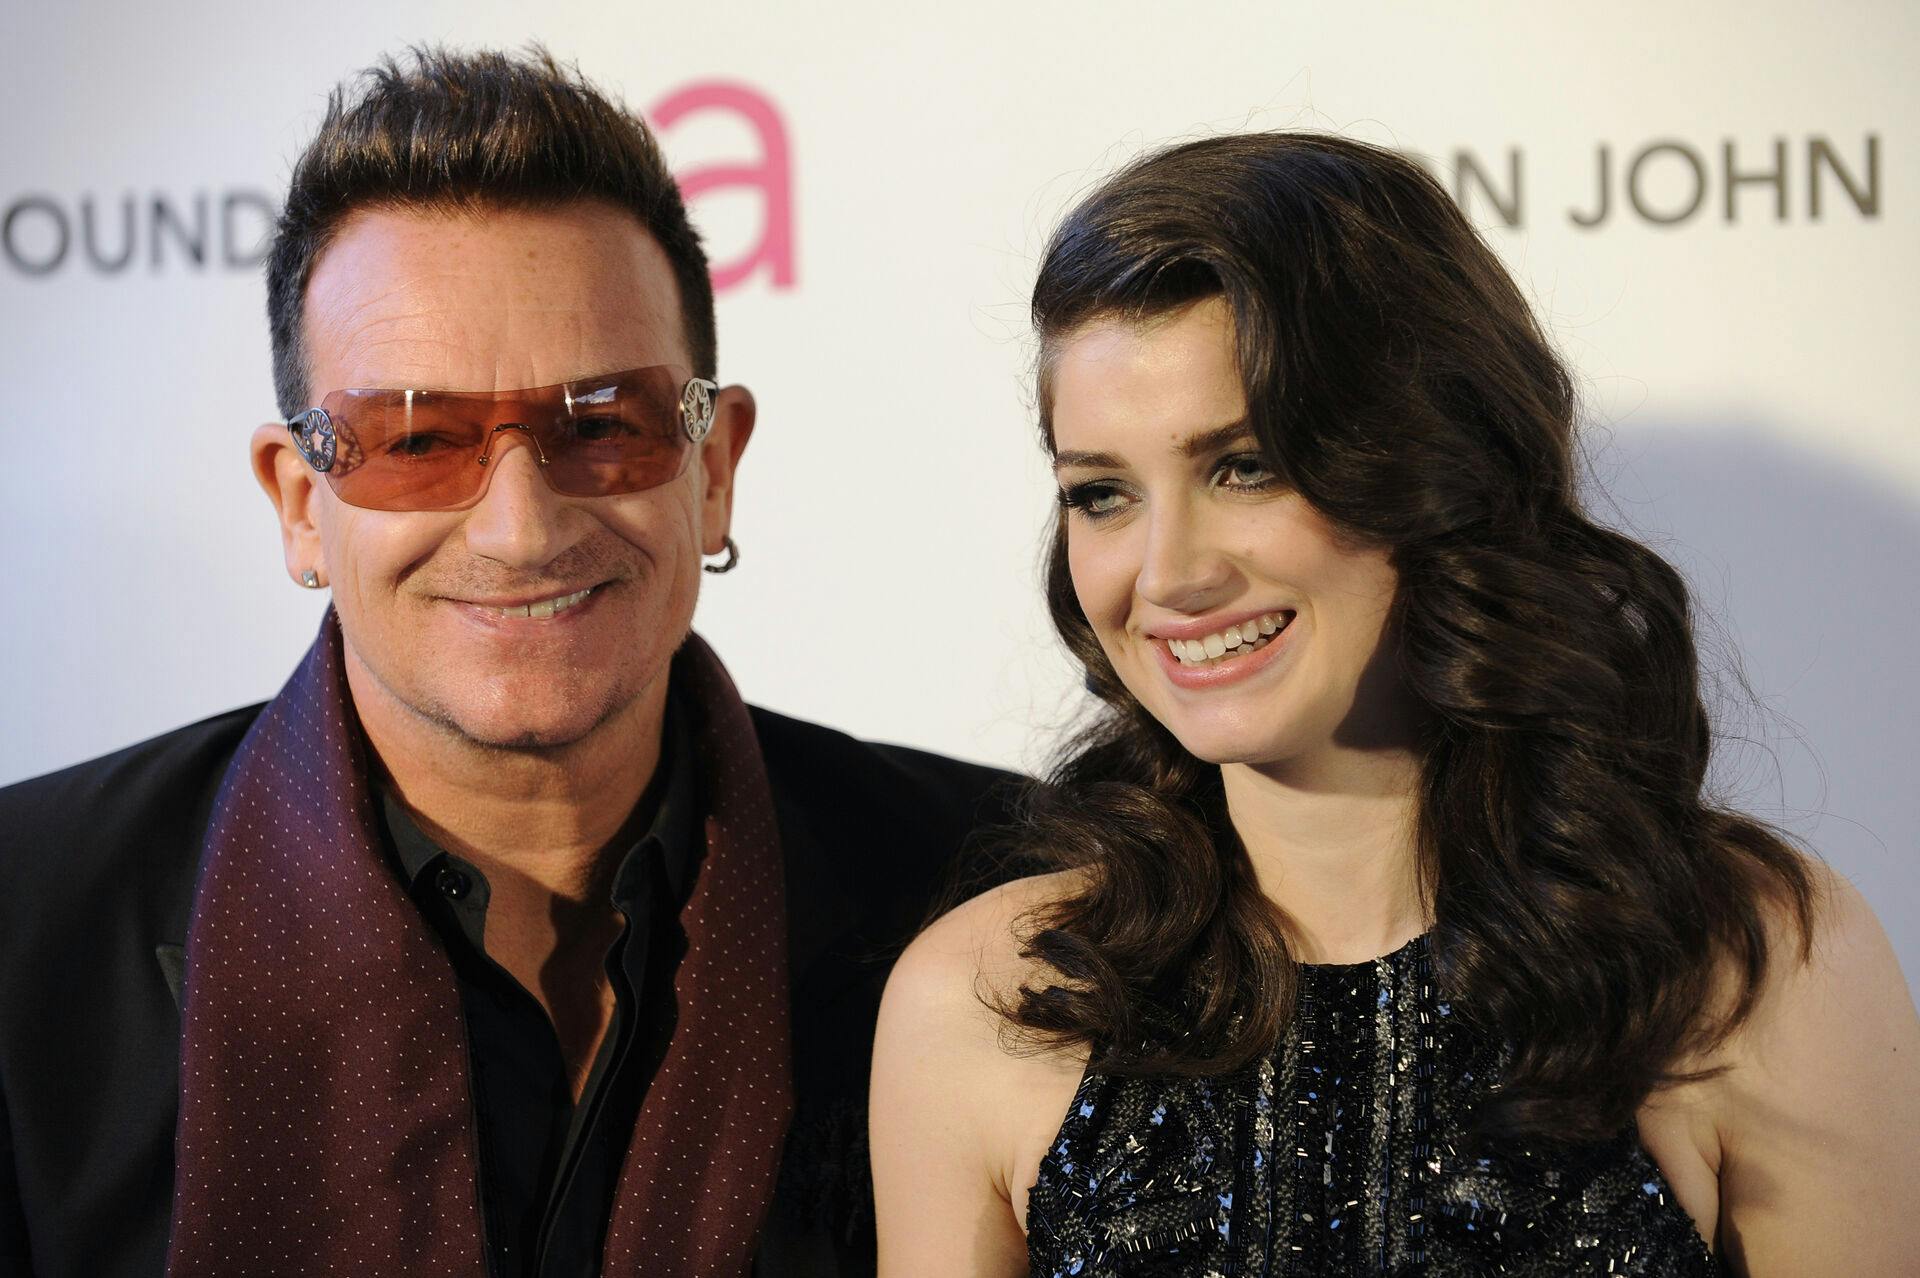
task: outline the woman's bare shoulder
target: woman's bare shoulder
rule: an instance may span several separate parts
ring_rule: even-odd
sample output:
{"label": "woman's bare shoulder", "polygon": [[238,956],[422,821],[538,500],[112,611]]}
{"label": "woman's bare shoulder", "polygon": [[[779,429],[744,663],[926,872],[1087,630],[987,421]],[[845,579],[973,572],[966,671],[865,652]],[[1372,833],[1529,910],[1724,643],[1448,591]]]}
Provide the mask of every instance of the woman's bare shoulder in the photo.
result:
{"label": "woman's bare shoulder", "polygon": [[1023,985],[1047,979],[1043,967],[1022,953],[1029,919],[1073,889],[1073,876],[1057,874],[1013,881],[969,900],[935,921],[905,950],[889,978],[877,1027],[872,1081],[871,1138],[883,1272],[1023,1272],[1025,1190],[1078,1085],[1086,1054],[1024,1041],[1001,1012]]}
{"label": "woman's bare shoulder", "polygon": [[1920,1251],[1920,1234],[1907,1207],[1920,1198],[1920,1182],[1910,1150],[1920,1141],[1920,1020],[1885,929],[1860,890],[1822,863],[1810,862],[1814,891],[1810,930],[1788,906],[1768,907],[1769,964],[1749,1015],[1718,1053],[1724,1070],[1712,1083],[1721,1137],[1721,1232],[1727,1251],[1744,1273],[1813,1273],[1843,1258],[1854,1264],[1847,1272],[1894,1272],[1882,1263]]}
{"label": "woman's bare shoulder", "polygon": [[1857,887],[1825,863],[1809,858],[1806,865],[1811,885],[1810,907],[1804,917],[1785,899],[1768,899],[1761,908],[1768,943],[1767,966],[1745,1021],[1728,1041],[1726,1059],[1733,1066],[1759,1062],[1782,1050],[1830,1050],[1841,1045],[1831,1036],[1847,1013],[1880,1012],[1847,1029],[1846,1039],[1859,1032],[1898,1027],[1901,1011],[1911,1020],[1914,1007],[1891,942],[1871,905]]}
{"label": "woman's bare shoulder", "polygon": [[1077,871],[1062,871],[1012,880],[972,898],[950,910],[926,928],[903,953],[889,982],[889,997],[898,992],[941,1008],[963,1003],[992,1006],[1016,994],[1022,985],[1047,976],[1043,965],[1024,953],[1033,921],[1073,891],[1082,880]]}

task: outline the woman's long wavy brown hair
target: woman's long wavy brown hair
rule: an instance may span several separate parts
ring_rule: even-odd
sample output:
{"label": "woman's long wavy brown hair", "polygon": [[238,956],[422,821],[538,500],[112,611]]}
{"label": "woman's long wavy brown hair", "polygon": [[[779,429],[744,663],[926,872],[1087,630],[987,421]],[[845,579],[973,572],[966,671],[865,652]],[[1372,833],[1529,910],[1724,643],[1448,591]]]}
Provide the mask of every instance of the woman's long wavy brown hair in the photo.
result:
{"label": "woman's long wavy brown hair", "polygon": [[[1146,320],[1216,295],[1230,307],[1250,423],[1279,477],[1346,532],[1389,551],[1400,582],[1391,623],[1401,677],[1427,710],[1417,844],[1434,911],[1433,953],[1454,1006],[1513,1049],[1504,1087],[1481,1119],[1491,1131],[1590,1139],[1620,1131],[1653,1089],[1682,1077],[1679,1061],[1718,1042],[1748,1015],[1769,961],[1769,913],[1782,908],[1807,947],[1815,896],[1807,861],[1779,832],[1711,801],[1704,790],[1712,734],[1700,692],[1688,593],[1677,571],[1649,548],[1588,518],[1576,491],[1575,390],[1519,290],[1439,185],[1415,163],[1390,151],[1329,136],[1276,133],[1211,138],[1147,155],[1104,183],[1071,213],[1048,244],[1031,305],[1041,344],[1040,425],[1051,449],[1050,359],[1062,340],[1095,319]],[[1279,923],[1227,818],[1219,770],[1191,757],[1121,684],[1080,609],[1068,573],[1063,522],[1050,550],[1046,592],[1056,627],[1083,667],[1102,712],[1034,797],[1019,841],[1047,864],[1081,870],[1074,889],[1027,919],[1026,950],[1050,975],[1022,988],[1000,1009],[1031,1041],[1087,1047],[1103,1072],[1224,1073],[1273,1048],[1290,1016],[1296,970]]]}

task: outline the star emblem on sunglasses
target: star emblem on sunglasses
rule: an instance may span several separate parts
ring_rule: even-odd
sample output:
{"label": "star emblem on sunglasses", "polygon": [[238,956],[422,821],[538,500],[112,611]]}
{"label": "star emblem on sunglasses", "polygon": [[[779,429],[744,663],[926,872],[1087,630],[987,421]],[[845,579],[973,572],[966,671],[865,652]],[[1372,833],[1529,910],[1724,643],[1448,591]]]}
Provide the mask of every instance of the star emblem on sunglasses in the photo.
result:
{"label": "star emblem on sunglasses", "polygon": [[703,441],[711,431],[715,414],[713,399],[714,384],[702,378],[692,378],[687,383],[683,391],[681,406],[686,432],[690,439],[697,444]]}
{"label": "star emblem on sunglasses", "polygon": [[330,416],[324,408],[315,407],[308,410],[289,420],[287,424],[299,451],[313,469],[325,473],[333,467],[336,451],[336,436]]}

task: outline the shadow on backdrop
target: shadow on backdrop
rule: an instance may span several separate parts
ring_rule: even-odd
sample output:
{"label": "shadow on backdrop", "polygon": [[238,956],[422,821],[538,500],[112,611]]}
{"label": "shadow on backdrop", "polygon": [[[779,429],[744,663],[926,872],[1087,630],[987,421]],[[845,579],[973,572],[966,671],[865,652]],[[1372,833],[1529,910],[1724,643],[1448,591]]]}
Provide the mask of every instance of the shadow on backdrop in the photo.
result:
{"label": "shadow on backdrop", "polygon": [[1920,811],[1920,665],[1915,658],[1920,609],[1920,501],[1854,466],[1796,444],[1764,425],[1668,421],[1622,424],[1588,433],[1591,479],[1603,492],[1588,495],[1596,516],[1649,543],[1684,572],[1693,590],[1709,700],[1721,738],[1712,777],[1721,797],[1796,834],[1864,892],[1887,929],[1911,984],[1920,974]]}

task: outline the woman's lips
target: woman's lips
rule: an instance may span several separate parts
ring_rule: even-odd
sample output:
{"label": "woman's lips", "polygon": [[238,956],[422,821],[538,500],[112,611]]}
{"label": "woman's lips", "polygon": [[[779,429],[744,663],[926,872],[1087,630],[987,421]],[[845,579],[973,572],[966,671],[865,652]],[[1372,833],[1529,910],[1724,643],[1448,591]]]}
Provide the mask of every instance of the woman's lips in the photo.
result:
{"label": "woman's lips", "polygon": [[1196,621],[1155,628],[1150,636],[1165,641],[1175,657],[1190,666],[1233,652],[1244,655],[1243,647],[1250,648],[1271,637],[1290,622],[1294,613],[1286,608],[1209,621]]}
{"label": "woman's lips", "polygon": [[1194,690],[1211,690],[1243,681],[1271,666],[1283,649],[1290,649],[1294,613],[1279,613],[1284,620],[1271,634],[1263,633],[1254,643],[1242,645],[1248,648],[1244,655],[1219,657],[1196,664],[1184,662],[1174,656],[1165,639],[1148,640],[1156,651],[1156,658],[1169,681],[1179,688]]}

